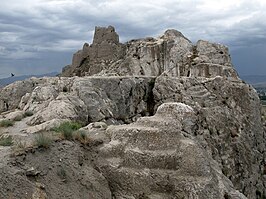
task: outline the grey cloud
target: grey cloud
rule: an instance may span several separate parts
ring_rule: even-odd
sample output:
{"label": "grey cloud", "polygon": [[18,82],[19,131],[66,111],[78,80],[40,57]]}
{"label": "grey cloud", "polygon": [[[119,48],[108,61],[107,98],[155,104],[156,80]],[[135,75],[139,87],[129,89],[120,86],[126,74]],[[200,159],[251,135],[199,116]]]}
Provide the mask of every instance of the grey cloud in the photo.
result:
{"label": "grey cloud", "polygon": [[[95,26],[103,26],[114,25],[122,41],[124,42],[130,39],[148,36],[158,36],[164,32],[167,28],[173,28],[180,31],[191,40],[195,42],[199,39],[209,40],[215,42],[223,43],[229,46],[235,59],[236,65],[243,65],[243,70],[249,70],[247,64],[241,61],[240,55],[244,55],[245,49],[252,47],[253,51],[261,50],[260,46],[265,46],[266,42],[266,23],[262,19],[266,18],[265,13],[266,4],[259,0],[249,1],[245,0],[239,1],[191,0],[184,1],[182,0],[145,0],[118,0],[114,1],[106,0],[38,0],[40,1],[30,0],[21,1],[17,0],[10,0],[1,4],[0,19],[0,69],[4,71],[14,70],[22,74],[28,71],[24,68],[30,67],[37,73],[46,70],[59,70],[64,65],[71,62],[71,55],[72,53],[81,48],[84,42],[91,42],[93,31]],[[261,62],[264,60],[257,57],[261,54],[259,53],[253,57]],[[262,70],[266,75],[266,70]],[[70,56],[66,59],[66,55]]]}

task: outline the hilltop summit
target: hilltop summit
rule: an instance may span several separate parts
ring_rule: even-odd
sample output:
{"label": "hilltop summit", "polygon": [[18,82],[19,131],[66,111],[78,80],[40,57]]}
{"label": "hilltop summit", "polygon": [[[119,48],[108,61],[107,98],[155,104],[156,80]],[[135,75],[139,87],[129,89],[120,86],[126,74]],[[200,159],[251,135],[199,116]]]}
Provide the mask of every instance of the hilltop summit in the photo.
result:
{"label": "hilltop summit", "polygon": [[85,43],[82,50],[80,50],[73,55],[72,64],[64,68],[62,72],[62,76],[88,76],[95,75],[100,76],[104,75],[133,76],[153,76],[166,75],[176,77],[211,77],[220,76],[237,79],[238,75],[232,65],[230,56],[227,47],[223,45],[200,40],[195,45],[180,32],[172,29],[167,31],[161,36],[157,38],[150,37],[142,39],[134,39],[123,44],[119,42],[119,37],[112,25],[107,28],[103,27],[96,27],[92,45]]}

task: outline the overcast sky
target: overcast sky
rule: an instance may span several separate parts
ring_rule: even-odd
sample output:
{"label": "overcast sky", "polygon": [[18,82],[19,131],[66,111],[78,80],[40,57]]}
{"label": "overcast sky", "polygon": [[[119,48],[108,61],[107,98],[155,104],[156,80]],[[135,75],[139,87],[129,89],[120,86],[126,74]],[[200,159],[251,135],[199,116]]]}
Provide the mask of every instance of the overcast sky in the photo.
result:
{"label": "overcast sky", "polygon": [[1,2],[0,17],[0,78],[7,77],[13,72],[17,75],[30,74],[39,74],[57,71],[61,71],[62,67],[71,63],[72,54],[83,46],[85,42],[91,42],[95,26],[104,26],[113,25],[120,36],[120,41],[124,42],[130,39],[148,36],[160,36],[166,29],[173,28],[180,31],[193,42],[202,39],[224,44],[229,46],[233,63],[240,75],[253,74],[261,74],[266,75],[266,0],[9,0]]}

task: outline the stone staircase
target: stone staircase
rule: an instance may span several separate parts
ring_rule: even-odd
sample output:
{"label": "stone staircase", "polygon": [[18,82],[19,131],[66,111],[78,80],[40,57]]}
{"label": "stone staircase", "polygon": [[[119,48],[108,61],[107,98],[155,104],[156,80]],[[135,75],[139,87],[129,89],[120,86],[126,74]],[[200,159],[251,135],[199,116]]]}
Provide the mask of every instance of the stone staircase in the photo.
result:
{"label": "stone staircase", "polygon": [[[129,125],[112,126],[107,129],[107,133],[111,138],[111,142],[104,145],[99,149],[100,158],[99,163],[101,171],[110,183],[110,187],[115,197],[113,198],[144,199],[197,198],[196,196],[201,196],[200,198],[223,198],[224,190],[217,186],[220,180],[220,176],[215,173],[216,172],[210,164],[207,156],[201,148],[193,138],[187,138],[183,136],[182,131],[184,125],[188,125],[187,129],[194,125],[193,120],[190,122],[183,122],[194,115],[193,111],[190,107],[180,103],[167,103],[160,106],[155,116],[141,118],[136,122]],[[211,193],[213,197],[209,197]]]}

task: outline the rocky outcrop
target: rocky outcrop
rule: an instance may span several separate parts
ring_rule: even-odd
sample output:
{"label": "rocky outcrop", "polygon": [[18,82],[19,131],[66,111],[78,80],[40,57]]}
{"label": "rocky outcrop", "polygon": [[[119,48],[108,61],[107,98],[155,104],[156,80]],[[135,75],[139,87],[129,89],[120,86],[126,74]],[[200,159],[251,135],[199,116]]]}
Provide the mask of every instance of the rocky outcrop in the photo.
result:
{"label": "rocky outcrop", "polygon": [[92,45],[86,43],[83,45],[83,49],[76,52],[73,56],[72,65],[64,67],[62,72],[62,76],[73,76],[78,75],[76,76],[92,75],[96,74],[103,70],[111,64],[122,58],[125,52],[125,46],[119,42],[119,37],[115,30],[112,26],[107,27],[109,28],[96,27]]}
{"label": "rocky outcrop", "polygon": [[[27,123],[29,126],[44,124],[35,129],[36,131],[47,130],[46,124],[52,128],[50,121],[65,120],[78,121],[84,125],[92,122],[103,121],[109,124],[131,123],[139,117],[153,114],[152,88],[153,88],[155,79],[151,77],[85,77],[81,78],[75,77],[70,78],[58,77],[46,78],[38,79],[34,78],[30,80],[15,83],[3,89],[0,101],[3,104],[12,104],[12,106],[3,106],[0,111],[10,111],[13,108],[18,108],[24,112],[30,111],[34,114]],[[32,84],[36,84],[35,88],[27,86],[31,80]],[[9,112],[3,114],[4,119],[8,119]],[[15,98],[9,98],[9,96],[15,95]],[[20,92],[13,92],[21,88]],[[21,129],[21,131],[27,131],[27,129]],[[30,128],[31,133],[34,128]]]}
{"label": "rocky outcrop", "polygon": [[[93,170],[91,162],[87,162],[85,170],[79,167],[83,172],[90,171],[87,175],[97,179],[91,187],[97,187],[99,182],[103,183],[104,187],[82,192],[89,196],[91,190],[99,197],[109,198],[111,192],[112,197],[137,199],[144,198],[201,198],[233,198],[247,198],[254,199],[266,197],[266,186],[265,182],[266,172],[266,150],[265,131],[262,124],[260,102],[254,89],[240,80],[231,63],[227,47],[205,41],[199,41],[194,45],[178,31],[168,29],[162,37],[133,40],[123,44],[119,43],[119,38],[113,27],[103,28],[97,27],[93,43],[85,46],[79,53],[74,56],[72,65],[64,69],[63,75],[76,77],[34,78],[9,85],[1,90],[0,101],[1,120],[11,120],[28,112],[34,115],[15,122],[14,127],[0,128],[0,134],[29,139],[37,132],[46,131],[65,121],[77,121],[83,124],[82,132],[89,136],[90,148],[85,148],[87,154],[93,153]],[[35,190],[35,184],[20,176],[14,180],[23,178],[26,187]],[[6,179],[5,173],[14,173],[12,168],[6,167],[0,163],[0,167],[9,170],[1,174]],[[51,198],[56,198],[49,186],[45,194]],[[66,159],[69,165],[75,165],[77,160]],[[62,197],[66,197],[67,190],[62,186]],[[67,146],[76,147],[74,142],[63,143]],[[75,191],[73,198],[83,198]],[[39,158],[28,153],[32,161]],[[80,178],[80,173],[76,170],[75,176]],[[103,191],[105,195],[100,195],[99,191]],[[37,193],[43,193],[37,188]],[[77,76],[92,75],[82,77]],[[105,186],[107,181],[109,186]]]}
{"label": "rocky outcrop", "polygon": [[[265,150],[266,146],[265,139],[265,132],[263,131],[260,113],[260,102],[256,92],[252,87],[240,81],[232,81],[221,77],[211,78],[178,78],[160,77],[156,79],[155,86],[153,90],[156,107],[165,102],[181,102],[191,106],[197,113],[197,130],[192,134],[202,145],[205,149],[220,166],[224,175],[230,179],[238,190],[245,194],[249,198],[254,198],[256,194],[261,195],[265,194],[265,167]],[[191,131],[187,131],[190,135]]]}
{"label": "rocky outcrop", "polygon": [[111,188],[115,198],[158,198],[162,199],[179,198],[215,198],[219,199],[230,198],[246,198],[245,196],[234,189],[232,183],[223,174],[216,162],[212,161],[207,152],[192,136],[197,128],[197,118],[196,113],[191,106],[180,103],[164,103],[158,109],[156,115],[149,117],[140,118],[137,122],[129,125],[114,126],[107,129],[107,134],[111,136],[111,141],[100,149],[100,153],[104,160],[100,163],[102,171],[110,183]]}
{"label": "rocky outcrop", "polygon": [[195,46],[181,33],[175,30],[167,30],[164,35],[158,38],[150,38],[132,40],[123,44],[119,43],[118,36],[113,27],[104,28],[96,27],[92,45],[84,44],[83,49],[74,54],[72,65],[63,69],[62,76],[72,76],[76,75],[80,76],[87,75],[116,75],[123,76],[127,75],[134,76],[154,76],[165,75],[177,77],[183,76],[192,77],[210,77],[221,76],[236,79],[238,78],[237,74],[232,66],[230,56],[228,52],[228,48],[222,45],[200,40]]}
{"label": "rocky outcrop", "polygon": [[26,79],[28,80],[14,82],[14,83],[7,86],[2,89],[1,88],[0,103],[0,112],[9,111],[7,110],[12,110],[18,107],[19,102],[20,102],[22,97],[27,93],[31,93],[36,87],[37,86],[43,82],[43,79],[41,78],[33,78],[29,79]]}

